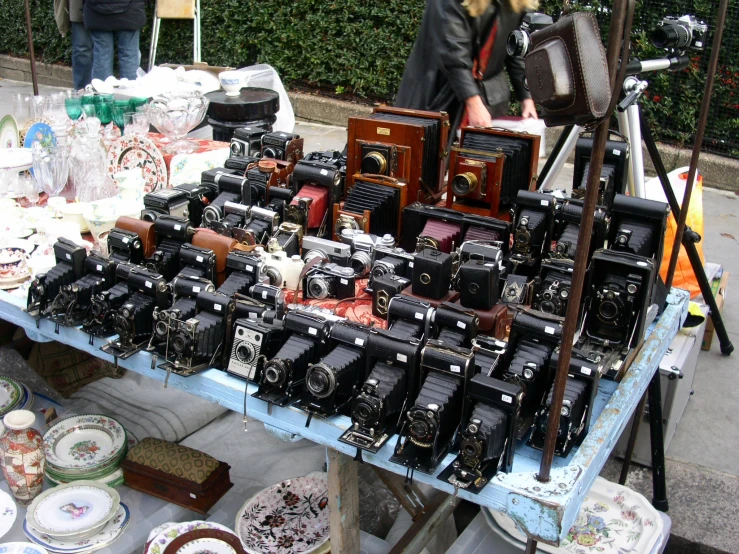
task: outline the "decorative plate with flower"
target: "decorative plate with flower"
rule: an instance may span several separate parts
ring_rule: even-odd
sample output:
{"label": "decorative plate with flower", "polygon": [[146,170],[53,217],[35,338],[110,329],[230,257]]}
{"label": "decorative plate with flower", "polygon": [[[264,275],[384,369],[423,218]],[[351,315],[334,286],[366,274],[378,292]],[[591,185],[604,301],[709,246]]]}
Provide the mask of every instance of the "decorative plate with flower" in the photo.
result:
{"label": "decorative plate with flower", "polygon": [[212,529],[234,534],[233,531],[222,525],[215,523],[203,521],[192,521],[179,524],[166,528],[149,542],[144,554],[163,554],[167,547],[171,543],[180,536],[191,531],[202,529]]}
{"label": "decorative plate with flower", "polygon": [[327,477],[325,473],[316,472],[306,476],[283,481],[260,492],[250,499],[240,510],[236,520],[236,530],[248,552],[256,554],[281,554],[304,553],[316,550],[329,539],[329,517]]}
{"label": "decorative plate with flower", "polygon": [[22,390],[19,384],[13,380],[5,377],[0,377],[0,413],[5,413],[19,402]]}
{"label": "decorative plate with flower", "polygon": [[121,171],[133,169],[138,167],[142,169],[145,185],[145,192],[150,192],[157,189],[167,187],[168,177],[166,163],[161,153],[152,141],[145,137],[135,136],[124,136],[117,139],[110,147],[107,154],[107,170],[110,175]]}
{"label": "decorative plate with flower", "polygon": [[44,447],[47,460],[53,467],[64,469],[91,469],[104,464],[119,456],[127,445],[126,431],[120,423],[111,417],[102,415],[81,415],[65,419],[53,425],[44,436]]}

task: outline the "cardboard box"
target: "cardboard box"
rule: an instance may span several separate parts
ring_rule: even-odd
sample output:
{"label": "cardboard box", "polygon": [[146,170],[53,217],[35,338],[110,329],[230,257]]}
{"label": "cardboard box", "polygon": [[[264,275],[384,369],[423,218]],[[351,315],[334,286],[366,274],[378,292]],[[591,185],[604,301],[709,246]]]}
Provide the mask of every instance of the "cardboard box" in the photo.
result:
{"label": "cardboard box", "polygon": [[183,67],[186,71],[195,70],[199,70],[206,71],[212,74],[217,77],[219,73],[230,70],[234,70],[236,68],[221,66],[209,66],[207,63],[201,62],[192,65],[178,64],[161,64],[161,67],[166,67],[170,68],[175,69],[179,67]]}
{"label": "cardboard box", "polygon": [[[727,287],[729,278],[729,272],[724,270],[720,280],[716,279],[712,282],[712,288],[719,312],[722,312],[723,307],[727,291]],[[702,343],[701,350],[706,351],[710,350],[714,334],[714,325],[712,319],[709,317],[707,321],[706,327]]]}

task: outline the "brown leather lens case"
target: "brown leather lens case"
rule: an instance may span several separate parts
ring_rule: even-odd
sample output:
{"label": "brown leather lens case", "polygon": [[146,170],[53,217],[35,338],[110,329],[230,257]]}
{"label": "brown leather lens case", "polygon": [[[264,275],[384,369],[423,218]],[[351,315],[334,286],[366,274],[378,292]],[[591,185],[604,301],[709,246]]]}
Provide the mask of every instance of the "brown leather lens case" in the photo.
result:
{"label": "brown leather lens case", "polygon": [[156,249],[156,237],[154,223],[144,221],[139,219],[126,216],[122,216],[117,220],[115,225],[117,228],[137,233],[142,242],[145,258],[150,257]]}
{"label": "brown leather lens case", "polygon": [[229,252],[233,250],[238,243],[235,239],[218,234],[210,230],[198,230],[193,237],[192,245],[213,250],[216,256],[216,286],[220,286],[225,279],[226,261]]}

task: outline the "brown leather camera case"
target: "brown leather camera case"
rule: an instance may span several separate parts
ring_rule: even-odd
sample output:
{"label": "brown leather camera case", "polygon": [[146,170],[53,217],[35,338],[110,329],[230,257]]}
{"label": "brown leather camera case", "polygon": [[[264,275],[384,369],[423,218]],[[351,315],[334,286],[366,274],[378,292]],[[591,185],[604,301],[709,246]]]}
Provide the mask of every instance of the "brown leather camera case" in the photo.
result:
{"label": "brown leather camera case", "polygon": [[238,243],[238,241],[230,237],[223,236],[209,230],[198,230],[193,237],[192,245],[213,250],[216,256],[216,287],[220,286],[225,280],[226,276],[226,261],[229,252],[233,250]]}
{"label": "brown leather camera case", "polygon": [[156,249],[156,234],[153,222],[147,222],[139,219],[126,216],[121,216],[116,222],[115,227],[128,231],[137,233],[142,242],[145,258],[150,257]]}

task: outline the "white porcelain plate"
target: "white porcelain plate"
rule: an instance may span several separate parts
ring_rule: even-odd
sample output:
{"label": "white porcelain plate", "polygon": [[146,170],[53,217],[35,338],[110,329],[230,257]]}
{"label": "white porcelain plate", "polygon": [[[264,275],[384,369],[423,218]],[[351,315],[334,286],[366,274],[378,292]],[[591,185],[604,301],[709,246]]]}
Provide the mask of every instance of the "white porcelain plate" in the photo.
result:
{"label": "white porcelain plate", "polygon": [[39,532],[31,527],[26,520],[23,527],[26,536],[35,543],[44,547],[53,552],[61,552],[67,554],[72,554],[90,551],[105,547],[117,539],[123,532],[127,526],[130,519],[128,507],[125,504],[121,503],[115,515],[101,530],[93,536],[85,539],[59,540]]}
{"label": "white porcelain plate", "polygon": [[13,380],[8,378],[0,377],[0,413],[4,413],[17,404],[21,400],[22,389],[18,383]]}
{"label": "white porcelain plate", "polygon": [[19,172],[30,168],[33,162],[31,150],[28,148],[2,148],[0,151],[0,169],[5,170],[13,170]]}
{"label": "white porcelain plate", "polygon": [[219,524],[203,521],[192,521],[179,524],[165,529],[158,535],[152,539],[144,554],[163,554],[169,544],[181,535],[188,532],[200,529],[211,529],[223,531],[234,534],[231,530],[224,526]]}
{"label": "white porcelain plate", "polygon": [[34,501],[27,512],[27,519],[32,527],[42,532],[56,537],[81,534],[91,530],[109,520],[116,513],[120,501],[118,493],[109,487],[90,482],[78,483],[63,485],[45,492]]}
{"label": "white porcelain plate", "polygon": [[42,547],[26,542],[9,542],[7,543],[0,544],[0,554],[48,554],[48,552]]}
{"label": "white porcelain plate", "polygon": [[177,554],[236,554],[236,550],[231,546],[225,542],[214,538],[201,538],[189,542],[177,550]]}
{"label": "white porcelain plate", "polygon": [[126,433],[122,425],[112,418],[100,415],[82,415],[65,419],[52,426],[44,436],[45,452],[48,462],[53,466],[64,469],[90,469],[104,464],[117,456],[126,445]]}
{"label": "white porcelain plate", "polygon": [[0,537],[4,536],[12,527],[16,519],[17,513],[15,502],[9,494],[3,491],[0,491]]}

